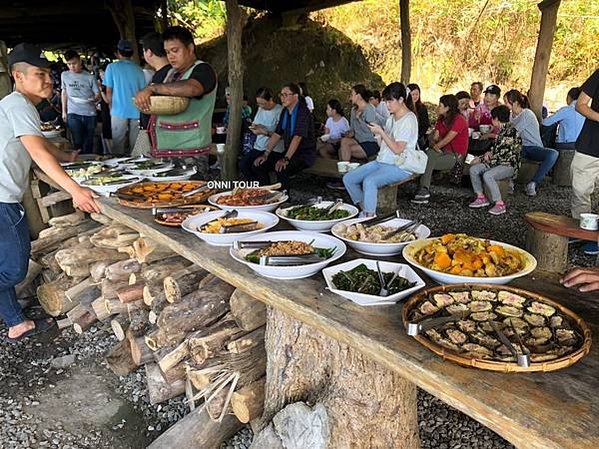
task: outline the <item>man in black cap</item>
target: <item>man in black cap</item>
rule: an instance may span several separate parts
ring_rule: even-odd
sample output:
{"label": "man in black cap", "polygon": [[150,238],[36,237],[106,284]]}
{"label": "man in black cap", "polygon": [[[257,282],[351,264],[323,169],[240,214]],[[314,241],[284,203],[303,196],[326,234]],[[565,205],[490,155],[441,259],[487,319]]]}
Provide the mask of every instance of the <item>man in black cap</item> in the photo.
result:
{"label": "man in black cap", "polygon": [[8,56],[8,63],[15,82],[15,91],[0,101],[0,197],[0,316],[8,328],[8,342],[15,342],[27,337],[42,333],[53,327],[53,320],[30,320],[26,318],[16,298],[15,286],[26,277],[30,251],[30,238],[24,209],[21,202],[28,185],[29,173],[32,160],[51,178],[72,196],[75,207],[87,212],[100,212],[95,200],[96,196],[92,191],[82,188],[65,173],[57,160],[67,161],[75,159],[76,153],[69,155],[59,150],[42,135],[40,118],[35,105],[52,95],[53,86],[50,74],[50,63],[38,47],[28,44],[18,44]]}

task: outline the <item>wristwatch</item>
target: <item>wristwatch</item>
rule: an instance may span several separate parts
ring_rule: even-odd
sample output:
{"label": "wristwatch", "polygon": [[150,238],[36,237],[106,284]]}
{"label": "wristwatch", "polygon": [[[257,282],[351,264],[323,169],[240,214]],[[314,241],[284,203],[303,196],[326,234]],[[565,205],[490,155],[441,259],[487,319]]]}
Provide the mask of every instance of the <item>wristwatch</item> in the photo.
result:
{"label": "wristwatch", "polygon": [[290,157],[289,159],[286,155],[283,159],[284,161],[288,163],[290,162]]}

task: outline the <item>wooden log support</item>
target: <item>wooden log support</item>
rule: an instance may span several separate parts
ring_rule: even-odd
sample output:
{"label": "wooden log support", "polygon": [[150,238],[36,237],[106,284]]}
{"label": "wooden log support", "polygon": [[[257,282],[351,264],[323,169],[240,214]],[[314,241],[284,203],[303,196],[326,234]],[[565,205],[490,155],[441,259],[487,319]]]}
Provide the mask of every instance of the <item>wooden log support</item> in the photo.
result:
{"label": "wooden log support", "polygon": [[[172,383],[166,382],[162,375],[156,363],[146,363],[145,365],[149,397],[151,405],[155,405],[182,394],[185,392],[185,380],[178,380]],[[191,447],[193,446],[178,446],[180,447]],[[177,446],[170,446],[173,447],[179,447]]]}
{"label": "wooden log support", "polygon": [[377,448],[412,449],[420,447],[419,439],[415,385],[371,360],[347,345],[339,342],[275,309],[269,308],[267,319],[266,350],[268,357],[264,410],[262,426],[266,425],[286,404],[302,400],[325,405],[328,416],[330,438],[328,447],[335,448],[350,447],[358,449]]}
{"label": "wooden log support", "polygon": [[90,218],[96,222],[100,223],[104,225],[111,225],[113,222],[113,220],[106,216],[102,214],[94,213],[90,213]]}
{"label": "wooden log support", "polygon": [[208,273],[200,267],[196,265],[193,265],[185,269],[176,272],[169,276],[166,276],[163,282],[164,291],[167,302],[172,303],[180,301],[182,297],[198,289],[198,284]]}
{"label": "wooden log support", "polygon": [[124,340],[118,343],[108,354],[105,359],[108,367],[118,376],[126,376],[135,370],[138,365],[136,365],[132,358],[129,340]]}
{"label": "wooden log support", "polygon": [[141,237],[132,243],[137,261],[141,263],[150,263],[166,259],[176,255],[172,250],[148,238]]}
{"label": "wooden log support", "polygon": [[573,158],[575,154],[575,150],[559,150],[559,156],[553,169],[553,173],[552,178],[553,183],[558,186],[566,186],[570,187],[572,184],[572,175],[570,171],[571,166]]}
{"label": "wooden log support", "polygon": [[264,407],[265,378],[263,378],[253,382],[237,391],[233,393],[231,400],[231,407],[236,417],[243,423],[249,423],[250,421],[261,417]]}
{"label": "wooden log support", "polygon": [[65,215],[58,217],[51,218],[48,223],[49,225],[54,227],[59,226],[71,226],[75,225],[79,223],[85,219],[85,215],[82,211],[78,210],[70,214]]}
{"label": "wooden log support", "polygon": [[568,247],[568,237],[547,232],[530,227],[527,234],[526,248],[537,260],[537,269],[543,270],[556,273],[562,273],[567,269]]}
{"label": "wooden log support", "polygon": [[255,299],[238,289],[236,289],[231,296],[230,303],[231,314],[239,328],[245,331],[252,331],[262,326],[266,323],[266,306],[261,302]]}
{"label": "wooden log support", "polygon": [[418,175],[413,175],[398,183],[389,185],[382,188],[378,190],[377,199],[377,209],[376,213],[380,215],[391,213],[397,209],[397,200],[398,190],[399,186],[406,184],[418,178]]}
{"label": "wooden log support", "polygon": [[64,201],[71,200],[72,198],[70,194],[62,191],[58,191],[45,196],[39,200],[39,204],[44,207],[49,207],[57,204]]}

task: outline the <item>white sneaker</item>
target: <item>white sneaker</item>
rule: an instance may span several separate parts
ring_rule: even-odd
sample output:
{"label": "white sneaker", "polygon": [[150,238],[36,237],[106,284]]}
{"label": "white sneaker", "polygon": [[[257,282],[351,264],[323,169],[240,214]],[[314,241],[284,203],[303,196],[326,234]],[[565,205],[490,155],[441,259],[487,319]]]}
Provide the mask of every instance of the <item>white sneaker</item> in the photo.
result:
{"label": "white sneaker", "polygon": [[536,183],[531,181],[526,186],[526,194],[529,196],[535,196],[537,195],[536,188]]}

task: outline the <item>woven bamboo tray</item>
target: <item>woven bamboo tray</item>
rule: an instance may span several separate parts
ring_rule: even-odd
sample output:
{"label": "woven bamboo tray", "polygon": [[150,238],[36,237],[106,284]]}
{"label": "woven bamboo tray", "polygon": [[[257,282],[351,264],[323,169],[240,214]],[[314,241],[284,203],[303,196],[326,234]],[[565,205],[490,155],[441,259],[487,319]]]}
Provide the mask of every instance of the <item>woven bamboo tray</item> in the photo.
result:
{"label": "woven bamboo tray", "polygon": [[[217,207],[205,204],[201,204],[199,205],[186,205],[181,208],[193,210],[196,209],[200,210],[204,210],[207,212],[217,210],[219,209]],[[155,217],[154,220],[155,222],[164,226],[172,227],[176,228],[181,227],[182,221],[179,223],[170,222],[159,219]],[[190,215],[196,215],[195,213]],[[204,212],[199,212],[202,213]]]}
{"label": "woven bamboo tray", "polygon": [[433,294],[469,290],[508,291],[552,306],[570,319],[573,325],[583,338],[582,346],[572,353],[554,360],[541,362],[531,362],[528,368],[521,367],[515,362],[494,361],[474,358],[461,355],[441,346],[422,335],[413,337],[424,346],[444,359],[451,361],[463,366],[506,373],[529,372],[550,372],[569,367],[584,357],[590,352],[592,339],[590,329],[583,319],[567,308],[556,302],[544,296],[518,288],[499,285],[483,284],[461,284],[459,285],[445,285],[427,289],[412,297],[404,304],[402,316],[406,329],[410,312],[423,300]]}
{"label": "woven bamboo tray", "polygon": [[[182,181],[168,182],[164,182],[143,182],[123,187],[118,190],[114,195],[120,204],[128,207],[144,209],[150,209],[156,207],[174,207],[189,204],[200,204],[205,202],[215,191],[210,189],[184,198],[182,194],[205,185],[207,181]],[[146,197],[145,200],[137,200],[126,198],[125,195],[142,195]],[[158,197],[158,193],[162,194],[164,198]],[[144,193],[139,193],[141,188]]]}
{"label": "woven bamboo tray", "polygon": [[186,110],[190,102],[190,98],[185,97],[163,96],[153,95],[155,96],[150,97],[151,106],[148,112],[146,113],[158,115],[176,115]]}

